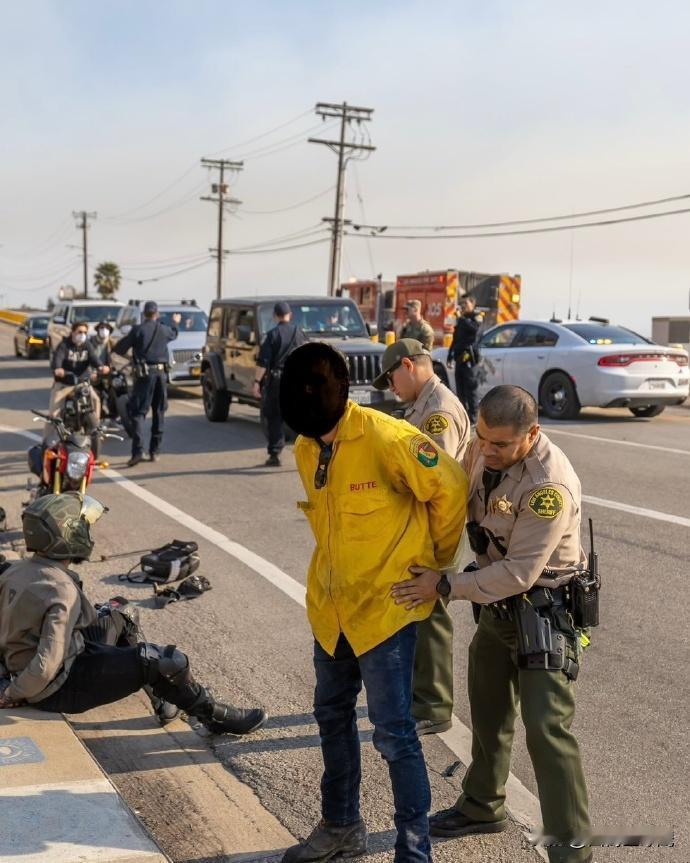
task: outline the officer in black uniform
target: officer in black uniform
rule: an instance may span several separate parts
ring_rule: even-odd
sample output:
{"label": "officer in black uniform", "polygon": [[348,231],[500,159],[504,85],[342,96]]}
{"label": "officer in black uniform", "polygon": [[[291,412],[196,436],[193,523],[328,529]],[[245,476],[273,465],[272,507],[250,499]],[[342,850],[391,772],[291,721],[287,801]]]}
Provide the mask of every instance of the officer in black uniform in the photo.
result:
{"label": "officer in black uniform", "polygon": [[265,466],[276,467],[281,466],[280,455],[285,443],[279,396],[280,390],[280,380],[284,363],[291,352],[308,340],[301,328],[291,322],[292,313],[289,304],[283,300],[274,305],[274,315],[278,325],[268,332],[261,347],[257,361],[253,391],[254,396],[261,399],[262,424],[268,440],[268,458]]}
{"label": "officer in black uniform", "polygon": [[151,461],[157,460],[163,434],[164,416],[167,405],[167,389],[168,343],[177,337],[181,316],[178,312],[172,315],[173,327],[160,323],[156,301],[147,301],[144,305],[142,323],[133,327],[128,334],[119,341],[114,349],[115,354],[124,355],[131,347],[133,352],[134,383],[128,408],[133,427],[132,440],[132,455],[126,466],[132,467],[143,461],[144,423],[148,409],[152,408],[152,422],[149,455]]}
{"label": "officer in black uniform", "polygon": [[477,367],[479,356],[477,343],[482,320],[481,315],[475,311],[476,302],[473,296],[467,295],[461,298],[459,302],[459,312],[456,323],[452,343],[448,353],[447,364],[448,368],[452,368],[455,362],[456,394],[466,410],[472,425],[476,425],[477,417]]}

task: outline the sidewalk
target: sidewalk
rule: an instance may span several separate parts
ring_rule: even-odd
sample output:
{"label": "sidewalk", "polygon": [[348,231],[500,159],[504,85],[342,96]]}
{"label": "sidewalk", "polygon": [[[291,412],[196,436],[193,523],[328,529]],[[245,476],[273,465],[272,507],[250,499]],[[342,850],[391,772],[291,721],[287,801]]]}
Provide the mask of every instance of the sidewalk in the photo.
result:
{"label": "sidewalk", "polygon": [[111,783],[77,738],[69,725],[60,714],[42,713],[29,707],[0,711],[0,793],[2,797],[2,829],[0,833],[0,861],[16,863],[149,863],[164,863],[168,860],[130,811]]}

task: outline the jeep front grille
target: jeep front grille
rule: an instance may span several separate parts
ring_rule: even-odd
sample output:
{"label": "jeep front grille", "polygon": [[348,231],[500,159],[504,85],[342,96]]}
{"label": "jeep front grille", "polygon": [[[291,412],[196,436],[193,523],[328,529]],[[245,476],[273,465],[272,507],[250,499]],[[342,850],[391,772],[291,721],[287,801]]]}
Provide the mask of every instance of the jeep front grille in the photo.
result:
{"label": "jeep front grille", "polygon": [[381,368],[380,355],[376,354],[348,354],[347,358],[349,366],[350,382],[353,385],[371,385],[375,377],[379,376]]}
{"label": "jeep front grille", "polygon": [[173,350],[173,359],[174,363],[186,363],[200,356],[200,350]]}

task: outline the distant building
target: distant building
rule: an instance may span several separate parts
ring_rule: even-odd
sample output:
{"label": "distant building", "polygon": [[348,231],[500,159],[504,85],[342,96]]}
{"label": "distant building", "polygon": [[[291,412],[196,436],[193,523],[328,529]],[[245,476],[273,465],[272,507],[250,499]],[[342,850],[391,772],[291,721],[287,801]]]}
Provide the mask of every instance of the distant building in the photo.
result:
{"label": "distant building", "polygon": [[665,317],[652,317],[652,340],[660,344],[667,345],[676,344],[681,345],[686,349],[690,349],[690,316],[669,316]]}

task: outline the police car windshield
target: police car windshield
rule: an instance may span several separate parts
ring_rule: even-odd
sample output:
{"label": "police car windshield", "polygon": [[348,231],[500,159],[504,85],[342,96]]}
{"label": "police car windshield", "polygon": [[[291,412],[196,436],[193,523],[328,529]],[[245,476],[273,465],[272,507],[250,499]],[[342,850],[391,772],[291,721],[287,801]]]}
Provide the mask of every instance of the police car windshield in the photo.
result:
{"label": "police car windshield", "polygon": [[30,318],[28,322],[29,326],[32,330],[43,330],[47,329],[49,318]]}
{"label": "police car windshield", "polygon": [[76,321],[82,321],[95,323],[105,320],[114,323],[118,315],[120,308],[116,306],[102,306],[91,305],[87,306],[75,306],[73,318]]}
{"label": "police car windshield", "polygon": [[[291,301],[290,305],[292,310],[292,322],[300,326],[306,334],[317,334],[321,336],[346,337],[366,337],[367,335],[361,316],[355,305],[348,302],[336,303],[305,302],[299,303]],[[261,323],[263,332],[269,331],[275,323],[272,316],[272,307],[264,307],[261,311]]]}
{"label": "police car windshield", "polygon": [[630,344],[649,344],[653,343],[632,331],[620,326],[584,322],[582,323],[567,323],[562,325],[590,344],[595,345]]}
{"label": "police car windshield", "polygon": [[187,332],[206,332],[207,326],[207,316],[203,311],[197,310],[193,311],[185,310],[180,310],[181,320],[179,324],[174,324],[172,317],[176,312],[170,311],[160,312],[159,318],[162,323],[168,326],[176,325],[180,333]]}

